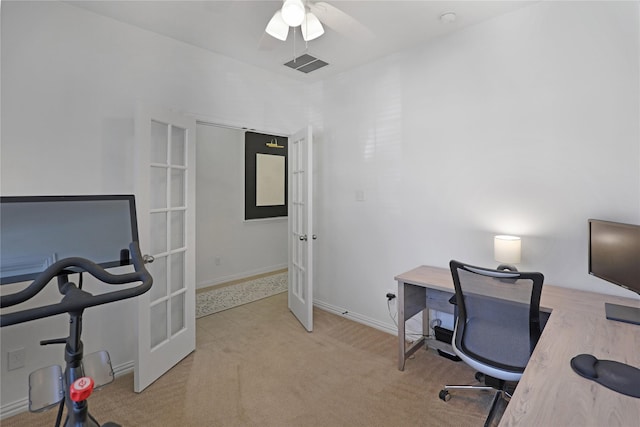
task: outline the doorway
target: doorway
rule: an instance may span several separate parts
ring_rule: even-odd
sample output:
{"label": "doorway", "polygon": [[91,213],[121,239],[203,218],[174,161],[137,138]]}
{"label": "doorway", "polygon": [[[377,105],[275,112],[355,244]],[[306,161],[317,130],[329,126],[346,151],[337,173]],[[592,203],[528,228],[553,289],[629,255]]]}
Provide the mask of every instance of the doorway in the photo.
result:
{"label": "doorway", "polygon": [[244,221],[244,130],[203,122],[197,122],[196,129],[196,288],[201,289],[285,269],[288,265],[288,217]]}

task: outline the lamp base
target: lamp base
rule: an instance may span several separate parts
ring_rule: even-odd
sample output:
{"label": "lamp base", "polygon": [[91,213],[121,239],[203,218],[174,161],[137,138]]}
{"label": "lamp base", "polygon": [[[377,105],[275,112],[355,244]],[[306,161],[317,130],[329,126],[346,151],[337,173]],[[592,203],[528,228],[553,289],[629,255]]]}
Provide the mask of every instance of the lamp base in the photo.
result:
{"label": "lamp base", "polygon": [[516,272],[518,271],[516,267],[514,265],[508,264],[500,264],[497,268],[497,270],[504,271],[512,271]]}

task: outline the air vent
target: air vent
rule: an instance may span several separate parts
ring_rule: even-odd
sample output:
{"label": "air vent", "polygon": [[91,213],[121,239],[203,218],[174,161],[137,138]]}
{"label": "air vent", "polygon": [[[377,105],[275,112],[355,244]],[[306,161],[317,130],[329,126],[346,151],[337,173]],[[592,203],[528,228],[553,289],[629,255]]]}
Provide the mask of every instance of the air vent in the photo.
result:
{"label": "air vent", "polygon": [[284,64],[284,65],[296,70],[300,71],[304,73],[308,73],[328,65],[328,63],[312,56],[308,54],[304,54],[294,59]]}

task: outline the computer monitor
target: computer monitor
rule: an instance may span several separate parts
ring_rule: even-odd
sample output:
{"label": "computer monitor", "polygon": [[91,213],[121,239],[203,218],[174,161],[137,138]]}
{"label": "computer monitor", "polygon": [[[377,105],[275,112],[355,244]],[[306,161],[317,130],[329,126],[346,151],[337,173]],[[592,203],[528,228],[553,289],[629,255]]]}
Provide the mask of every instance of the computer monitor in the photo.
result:
{"label": "computer monitor", "polygon": [[[589,274],[632,291],[640,295],[640,226],[594,219],[589,219],[589,249],[588,262]],[[640,308],[624,306],[610,303],[605,303],[606,314],[608,319],[636,324],[640,324]]]}
{"label": "computer monitor", "polygon": [[0,284],[16,283],[34,279],[49,266],[58,260],[70,257],[80,257],[85,258],[105,268],[127,265],[131,263],[129,244],[138,240],[135,200],[133,195],[91,195],[87,196],[28,196],[0,197]]}

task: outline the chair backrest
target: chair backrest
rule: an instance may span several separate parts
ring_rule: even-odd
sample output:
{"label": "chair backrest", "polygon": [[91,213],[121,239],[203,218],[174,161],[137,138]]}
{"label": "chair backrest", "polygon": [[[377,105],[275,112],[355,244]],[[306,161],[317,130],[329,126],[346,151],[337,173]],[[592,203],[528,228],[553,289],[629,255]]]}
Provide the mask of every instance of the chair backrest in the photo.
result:
{"label": "chair backrest", "polygon": [[497,369],[513,372],[523,372],[541,333],[539,306],[544,276],[540,273],[495,270],[467,265],[452,259],[450,265],[456,293],[457,311],[456,325],[454,337],[456,347],[468,357]]}

